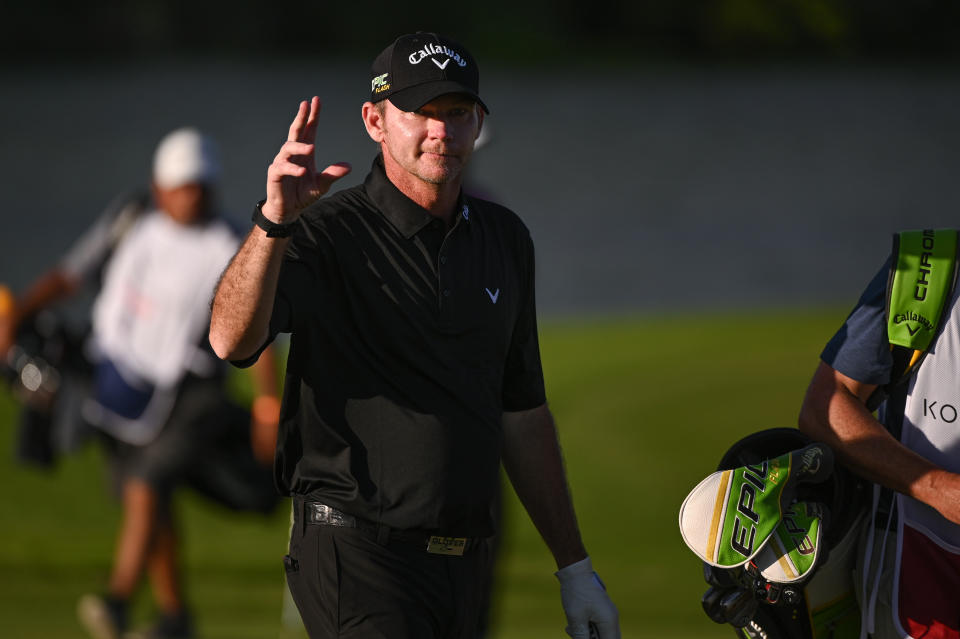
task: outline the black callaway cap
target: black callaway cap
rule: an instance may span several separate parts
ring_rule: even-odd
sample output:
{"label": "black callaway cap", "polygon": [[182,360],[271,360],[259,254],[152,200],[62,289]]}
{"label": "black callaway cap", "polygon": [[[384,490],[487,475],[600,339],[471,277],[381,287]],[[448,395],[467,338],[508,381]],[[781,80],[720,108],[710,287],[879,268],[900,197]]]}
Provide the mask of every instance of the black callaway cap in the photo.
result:
{"label": "black callaway cap", "polygon": [[418,32],[401,36],[379,54],[373,63],[371,70],[371,102],[388,99],[398,108],[404,111],[415,111],[438,96],[450,93],[462,93],[470,96],[489,114],[489,110],[479,96],[479,73],[475,60],[463,46],[443,36],[433,33]]}

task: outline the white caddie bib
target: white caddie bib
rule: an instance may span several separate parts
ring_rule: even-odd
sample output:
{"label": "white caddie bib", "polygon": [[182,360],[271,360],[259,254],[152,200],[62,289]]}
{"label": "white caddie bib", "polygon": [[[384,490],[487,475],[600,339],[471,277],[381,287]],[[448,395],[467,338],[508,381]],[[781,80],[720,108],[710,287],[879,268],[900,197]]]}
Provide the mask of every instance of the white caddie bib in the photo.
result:
{"label": "white caddie bib", "polygon": [[[899,515],[892,606],[894,626],[902,637],[933,639],[960,639],[960,526],[950,522],[932,508],[899,493],[896,502]],[[901,441],[905,446],[950,472],[960,473],[960,316],[959,291],[954,291],[949,312],[942,330],[909,386],[904,413]]]}
{"label": "white caddie bib", "polygon": [[95,346],[129,386],[153,388],[148,402],[137,416],[125,416],[93,397],[83,405],[83,415],[93,424],[122,441],[143,446],[158,435],[173,408],[178,384],[188,372],[204,376],[215,370],[214,358],[199,347],[208,328],[210,303],[217,280],[236,249],[237,239],[224,221],[215,221],[205,225],[187,226],[177,223],[164,213],[153,211],[142,216],[126,234],[109,261],[102,288],[93,308],[93,334]]}
{"label": "white caddie bib", "polygon": [[225,223],[218,221],[202,226],[186,226],[177,223],[161,212],[154,211],[143,216],[124,238],[111,259],[105,275],[104,284],[93,309],[93,330],[98,345],[108,357],[139,377],[159,387],[172,387],[191,369],[200,343],[208,328],[210,303],[217,280],[236,250],[238,241]]}

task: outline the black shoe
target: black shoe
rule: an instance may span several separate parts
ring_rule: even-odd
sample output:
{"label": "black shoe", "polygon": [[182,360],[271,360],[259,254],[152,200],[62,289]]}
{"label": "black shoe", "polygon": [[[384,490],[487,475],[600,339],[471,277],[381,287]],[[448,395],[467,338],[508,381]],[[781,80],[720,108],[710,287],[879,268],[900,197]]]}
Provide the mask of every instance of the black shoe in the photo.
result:
{"label": "black shoe", "polygon": [[160,616],[156,624],[151,628],[145,631],[124,634],[123,639],[193,639],[194,635],[192,619],[190,614],[185,610],[175,614],[164,614]]}
{"label": "black shoe", "polygon": [[127,602],[113,597],[88,594],[81,597],[77,606],[77,613],[79,621],[93,639],[120,639],[127,626]]}

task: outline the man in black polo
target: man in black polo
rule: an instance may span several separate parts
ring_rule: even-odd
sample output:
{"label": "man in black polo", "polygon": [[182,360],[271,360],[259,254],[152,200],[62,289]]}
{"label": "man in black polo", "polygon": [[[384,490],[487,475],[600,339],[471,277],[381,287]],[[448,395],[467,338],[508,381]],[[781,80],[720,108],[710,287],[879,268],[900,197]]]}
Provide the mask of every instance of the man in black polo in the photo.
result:
{"label": "man in black polo", "polygon": [[320,100],[302,101],[285,143],[267,171],[267,197],[254,211],[255,226],[225,272],[214,300],[210,339],[219,355],[243,365],[252,362],[279,331],[292,333],[275,467],[277,486],[294,497],[295,523],[286,564],[291,591],[312,637],[475,637],[484,563],[490,560],[485,540],[494,532],[490,514],[501,457],[516,490],[556,559],[569,635],[587,638],[592,624],[602,639],[620,637],[616,610],[592,568],[577,527],[551,414],[546,406],[535,316],[533,244],[523,223],[508,209],[462,194],[461,181],[488,108],[478,96],[478,70],[464,47],[436,34],[420,33],[398,37],[372,64],[371,98],[361,109],[368,135],[382,148],[363,184],[320,199],[351,167],[337,163],[317,172],[313,154]]}

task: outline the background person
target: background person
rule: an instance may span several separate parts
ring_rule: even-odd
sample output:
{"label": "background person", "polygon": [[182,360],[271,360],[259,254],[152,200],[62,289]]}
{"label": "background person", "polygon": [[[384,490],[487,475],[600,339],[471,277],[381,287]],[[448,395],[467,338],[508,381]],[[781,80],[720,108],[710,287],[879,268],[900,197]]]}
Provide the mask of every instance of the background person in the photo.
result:
{"label": "background person", "polygon": [[238,244],[235,233],[217,213],[214,188],[221,169],[212,140],[194,129],[179,129],[166,136],[155,150],[151,207],[146,199],[128,198],[110,209],[74,245],[57,267],[38,279],[8,311],[0,325],[0,347],[6,352],[16,339],[18,327],[41,309],[77,291],[84,282],[103,277],[92,311],[93,376],[89,400],[83,405],[83,417],[103,433],[123,505],[123,517],[116,545],[113,566],[105,594],[84,596],[77,605],[80,621],[95,639],[117,639],[128,629],[128,604],[146,570],[160,615],[147,637],[193,637],[193,624],[184,599],[178,563],[178,541],[171,501],[174,489],[184,482],[229,508],[268,511],[277,502],[268,469],[274,453],[279,403],[271,358],[256,368],[258,392],[252,415],[229,401],[224,388],[225,370],[206,342],[210,301],[216,280]]}
{"label": "background person", "polygon": [[292,332],[275,472],[282,489],[294,496],[295,520],[286,564],[289,587],[312,637],[474,637],[489,547],[484,541],[493,531],[490,513],[501,457],[516,490],[555,558],[571,636],[586,637],[593,622],[604,639],[620,636],[616,610],[593,570],[576,525],[552,417],[546,405],[536,326],[532,240],[522,222],[508,209],[462,194],[460,185],[487,109],[478,94],[479,76],[474,59],[461,45],[434,33],[400,36],[375,59],[371,75],[371,98],[361,108],[366,131],[382,150],[363,184],[317,201],[351,167],[337,163],[317,172],[313,156],[320,101],[302,102],[285,143],[267,172],[267,198],[254,210],[256,224],[223,276],[214,300],[210,339],[219,356],[249,364],[279,332]]}

